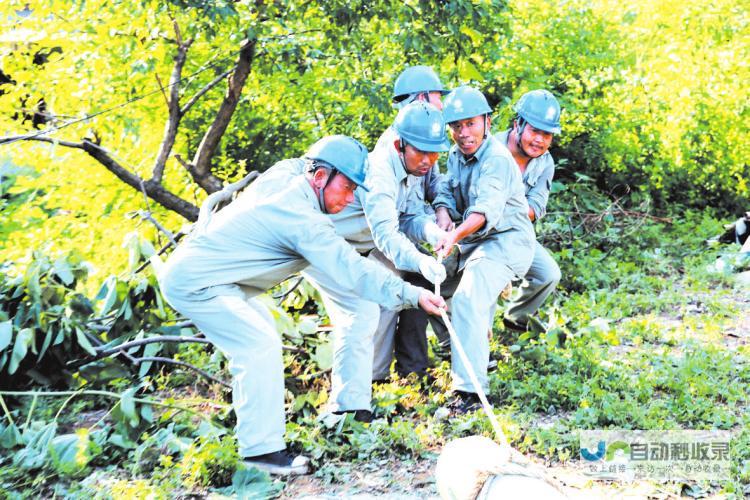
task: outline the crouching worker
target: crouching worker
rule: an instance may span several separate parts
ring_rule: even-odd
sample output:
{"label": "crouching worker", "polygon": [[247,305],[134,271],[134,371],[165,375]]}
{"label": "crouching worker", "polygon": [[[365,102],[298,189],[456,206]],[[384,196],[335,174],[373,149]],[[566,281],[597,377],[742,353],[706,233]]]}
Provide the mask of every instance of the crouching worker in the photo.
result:
{"label": "crouching worker", "polygon": [[270,313],[256,297],[298,271],[312,265],[335,278],[340,285],[365,298],[392,309],[419,307],[434,315],[446,305],[443,300],[426,290],[406,283],[378,264],[362,257],[337,233],[328,215],[339,212],[354,199],[354,190],[364,185],[367,151],[362,144],[347,136],[329,136],[315,143],[305,154],[306,172],[280,184],[274,193],[249,187],[243,196],[216,214],[205,229],[181,244],[169,258],[160,277],[161,288],[167,300],[176,310],[190,318],[228,359],[233,381],[233,405],[237,418],[236,431],[240,454],[247,464],[275,474],[304,474],[310,472],[309,459],[289,453],[285,448],[284,383],[281,339]]}

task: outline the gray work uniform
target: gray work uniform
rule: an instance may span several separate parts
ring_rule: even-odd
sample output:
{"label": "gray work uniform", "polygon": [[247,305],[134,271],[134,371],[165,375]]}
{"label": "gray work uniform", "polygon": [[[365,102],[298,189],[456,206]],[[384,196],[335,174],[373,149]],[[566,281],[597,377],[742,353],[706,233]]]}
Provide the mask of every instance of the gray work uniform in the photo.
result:
{"label": "gray work uniform", "polygon": [[[397,182],[388,173],[378,155],[373,152],[370,156],[366,183],[371,192],[358,189],[355,193],[355,200],[340,212],[328,216],[333,223],[336,231],[360,253],[369,253],[369,259],[378,262],[394,272],[396,267],[408,270],[418,270],[419,253],[410,240],[418,241],[424,238],[423,225],[427,219],[424,212],[417,211],[419,194],[410,195],[422,184],[411,185],[403,181]],[[334,326],[333,335],[334,360],[329,408],[333,411],[370,409],[373,365],[373,337],[379,326],[380,311],[385,311],[390,318],[396,315],[391,308],[382,308],[342,287],[337,277],[310,265],[301,274],[320,291],[327,312]],[[278,186],[304,171],[304,159],[280,161],[252,184],[269,194]],[[380,140],[392,142],[397,136],[389,128]]]}
{"label": "gray work uniform", "polygon": [[[558,265],[550,254],[540,243],[536,241],[533,261],[529,270],[524,277],[525,282],[520,287],[520,295],[508,305],[505,316],[509,320],[520,325],[526,325],[530,316],[534,315],[545,300],[555,289],[561,278],[561,273]],[[541,219],[546,214],[549,195],[555,168],[554,160],[548,150],[543,155],[530,160],[523,174],[523,180],[528,203],[535,215],[535,221]],[[495,136],[503,145],[507,144],[510,129],[499,133]]]}
{"label": "gray work uniform", "polygon": [[[489,344],[487,332],[491,325],[493,307],[501,291],[515,276],[524,276],[532,262],[535,238],[533,227],[528,217],[528,208],[519,170],[508,149],[493,137],[488,136],[474,155],[466,158],[455,144],[450,150],[447,165],[447,175],[440,187],[438,196],[433,204],[435,208],[445,207],[458,226],[472,213],[482,213],[487,221],[478,231],[459,242],[457,265],[459,271],[454,278],[459,280],[452,297],[451,316],[456,333],[483,388],[487,390],[487,366],[489,359]],[[455,351],[455,343],[452,342],[452,370],[454,390],[475,392],[465,367]],[[445,286],[453,287],[448,279]]]}
{"label": "gray work uniform", "polygon": [[363,258],[336,233],[331,220],[323,214],[314,191],[305,176],[296,176],[292,181],[274,185],[268,181],[257,189],[252,185],[241,197],[216,214],[203,231],[192,235],[176,249],[167,261],[159,277],[164,296],[175,309],[190,318],[227,357],[233,380],[233,404],[237,417],[236,431],[241,455],[252,456],[284,449],[284,389],[281,338],[267,309],[256,296],[310,265],[329,276],[334,276],[341,289],[391,308],[416,307],[421,289],[405,283],[378,265]]}
{"label": "gray work uniform", "polygon": [[[414,246],[425,240],[424,227],[429,222],[435,222],[434,213],[427,203],[436,197],[441,176],[436,164],[424,177],[409,175],[406,171],[394,143],[399,137],[392,128],[388,128],[380,137],[370,157],[370,171],[368,175],[368,186],[372,190],[366,194],[365,212],[379,251],[374,251],[371,256],[400,276],[405,272],[419,273],[419,260],[426,255]],[[372,380],[381,380],[388,377],[394,352],[395,336],[398,312],[381,307],[379,321],[373,337],[374,358]],[[400,242],[399,248],[408,253],[408,260],[388,251],[388,243]],[[403,241],[408,237],[412,243]]]}

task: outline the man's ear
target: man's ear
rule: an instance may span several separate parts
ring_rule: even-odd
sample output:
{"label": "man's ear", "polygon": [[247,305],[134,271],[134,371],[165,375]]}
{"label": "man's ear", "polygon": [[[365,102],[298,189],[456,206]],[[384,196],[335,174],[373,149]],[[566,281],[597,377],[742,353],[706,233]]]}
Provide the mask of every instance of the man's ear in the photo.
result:
{"label": "man's ear", "polygon": [[396,139],[393,141],[393,145],[397,152],[401,153],[400,140],[401,139]]}
{"label": "man's ear", "polygon": [[487,130],[490,130],[491,128],[491,117],[488,113],[486,116],[486,126]]}
{"label": "man's ear", "polygon": [[325,184],[327,180],[329,173],[328,169],[323,168],[319,168],[314,171],[313,176],[313,181],[314,185],[318,188],[322,188]]}

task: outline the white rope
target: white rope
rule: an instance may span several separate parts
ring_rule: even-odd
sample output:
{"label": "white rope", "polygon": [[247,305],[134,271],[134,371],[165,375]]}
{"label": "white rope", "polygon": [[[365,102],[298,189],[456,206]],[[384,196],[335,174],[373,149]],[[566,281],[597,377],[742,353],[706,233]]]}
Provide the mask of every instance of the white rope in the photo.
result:
{"label": "white rope", "polygon": [[[452,342],[469,376],[469,378],[482,404],[483,409],[489,419],[494,432],[500,445],[510,448],[508,441],[502,430],[483,389],[468,358],[448,316],[445,309],[441,309],[440,314],[447,328]],[[440,283],[435,283],[435,294],[440,296]],[[442,263],[443,256],[439,252],[437,258],[438,263]]]}

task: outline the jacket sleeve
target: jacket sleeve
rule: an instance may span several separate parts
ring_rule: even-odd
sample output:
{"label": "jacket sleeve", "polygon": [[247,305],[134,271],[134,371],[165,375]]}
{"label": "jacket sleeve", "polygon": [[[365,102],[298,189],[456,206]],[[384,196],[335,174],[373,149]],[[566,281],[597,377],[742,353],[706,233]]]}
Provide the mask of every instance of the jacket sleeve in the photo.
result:
{"label": "jacket sleeve", "polygon": [[401,230],[399,221],[400,215],[397,205],[398,186],[389,165],[376,163],[387,159],[373,155],[367,181],[369,192],[363,193],[363,205],[366,218],[371,230],[375,245],[399,270],[414,272],[419,272],[419,262],[424,256]]}
{"label": "jacket sleeve", "polygon": [[421,289],[405,282],[383,266],[359,255],[349,243],[335,233],[334,226],[323,216],[313,222],[298,226],[294,240],[295,251],[312,265],[327,274],[336,278],[343,288],[350,290],[368,300],[375,302],[388,309],[398,310],[417,307]]}
{"label": "jacket sleeve", "polygon": [[535,220],[541,219],[547,213],[547,205],[555,169],[555,165],[551,155],[547,155],[543,168],[540,174],[534,181],[533,185],[529,185],[526,195],[527,200],[530,207],[534,212],[535,216]]}

